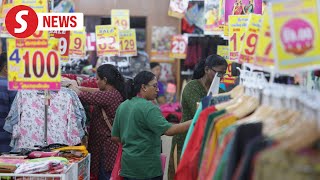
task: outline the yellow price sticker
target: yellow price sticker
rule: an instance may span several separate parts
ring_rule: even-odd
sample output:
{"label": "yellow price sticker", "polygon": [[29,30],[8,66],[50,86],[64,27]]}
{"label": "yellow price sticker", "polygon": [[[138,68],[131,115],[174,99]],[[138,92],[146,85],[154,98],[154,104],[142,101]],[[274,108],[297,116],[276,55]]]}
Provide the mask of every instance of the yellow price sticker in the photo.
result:
{"label": "yellow price sticker", "polygon": [[289,1],[273,2],[269,8],[272,13],[272,33],[276,63],[276,68],[282,71],[307,70],[318,69],[320,64],[320,37],[319,26],[320,28],[319,19],[319,1],[315,0],[302,1],[300,0]]}
{"label": "yellow price sticker", "polygon": [[229,56],[231,61],[237,61],[239,56],[240,46],[242,41],[244,37],[245,32],[248,22],[248,16],[246,15],[230,15],[229,18],[228,27],[229,25]]}
{"label": "yellow price sticker", "polygon": [[250,14],[249,16],[249,20],[245,35],[243,39],[242,44],[240,48],[240,52],[239,61],[241,63],[249,63],[253,64],[254,62],[254,58],[255,52],[257,48],[257,42],[259,38],[259,34],[258,34],[261,28],[261,15],[255,14]]}
{"label": "yellow price sticker", "polygon": [[123,56],[136,56],[137,54],[136,36],[136,31],[133,29],[129,29],[131,30],[122,30],[119,32],[120,44],[120,55]]}
{"label": "yellow price sticker", "polygon": [[118,26],[119,30],[129,30],[130,28],[130,11],[126,9],[112,9],[111,12],[111,24],[115,26]]}
{"label": "yellow price sticker", "polygon": [[85,49],[86,40],[86,36],[85,27],[84,30],[80,31],[70,31],[70,38],[69,53],[69,57],[76,57],[78,58],[85,57],[86,54]]}
{"label": "yellow price sticker", "polygon": [[61,77],[60,62],[59,41],[56,39],[50,39],[48,45],[41,47],[33,48],[32,45],[26,46],[21,46],[26,39],[7,39],[8,49],[8,72],[9,89],[12,90],[30,89],[39,90],[59,90],[60,88]]}
{"label": "yellow price sticker", "polygon": [[96,43],[97,55],[100,56],[118,56],[120,51],[119,44],[119,31],[117,26],[109,25],[100,25],[95,27],[96,33]]}
{"label": "yellow price sticker", "polygon": [[232,61],[229,60],[229,48],[228,46],[218,45],[217,50],[217,54],[223,57],[227,60],[228,64],[228,65],[225,77],[222,78],[221,82],[227,84],[234,84],[235,82],[236,77],[232,76]]}
{"label": "yellow price sticker", "polygon": [[270,18],[268,13],[266,12],[265,12],[262,17],[262,23],[260,31],[258,36],[259,38],[257,43],[257,47],[255,57],[255,64],[258,65],[268,67],[274,66],[274,54],[272,50],[273,46],[272,45],[272,41],[270,29],[270,21],[269,23]]}

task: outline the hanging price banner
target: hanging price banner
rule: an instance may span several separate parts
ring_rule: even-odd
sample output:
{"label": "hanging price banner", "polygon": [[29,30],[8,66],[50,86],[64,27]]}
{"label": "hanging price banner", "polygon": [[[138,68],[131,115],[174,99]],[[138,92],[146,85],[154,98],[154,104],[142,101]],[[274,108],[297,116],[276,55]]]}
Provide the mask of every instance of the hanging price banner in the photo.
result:
{"label": "hanging price banner", "polygon": [[7,39],[8,48],[8,72],[9,90],[20,90],[24,89],[45,90],[59,90],[60,88],[61,75],[60,66],[60,53],[58,49],[59,45],[59,41],[56,39],[50,39],[47,47],[43,47],[33,48],[32,45],[28,45],[20,46],[24,43],[20,43],[25,39]]}
{"label": "hanging price banner", "polygon": [[95,33],[87,33],[86,38],[86,51],[95,51],[96,49],[95,50],[96,46],[96,37]]}
{"label": "hanging price banner", "polygon": [[59,40],[59,48],[61,56],[61,61],[64,62],[68,62],[69,60],[69,54],[70,36],[70,31],[54,31],[50,32],[50,37],[55,38]]}
{"label": "hanging price banner", "polygon": [[187,58],[186,57],[187,50],[188,38],[188,37],[181,35],[175,35],[171,37],[171,41],[170,52],[170,58],[183,59]]}
{"label": "hanging price banner", "polygon": [[273,46],[272,45],[272,41],[270,29],[270,18],[268,13],[266,11],[263,15],[262,19],[262,23],[260,31],[258,37],[259,37],[256,50],[255,59],[255,64],[258,65],[267,67],[274,66],[274,54],[272,50]]}
{"label": "hanging price banner", "polygon": [[229,37],[230,35],[229,42],[229,50],[230,60],[233,61],[237,61],[239,57],[240,46],[244,37],[245,31],[248,24],[248,16],[244,15],[240,15],[234,16],[236,15],[230,15],[229,18]]}
{"label": "hanging price banner", "polygon": [[253,64],[254,62],[254,58],[255,52],[257,48],[257,44],[259,37],[259,32],[261,28],[261,15],[254,14],[250,14],[249,17],[249,21],[248,25],[246,29],[245,35],[242,42],[240,49],[239,63],[249,63]]}
{"label": "hanging price banner", "polygon": [[190,1],[186,0],[170,0],[169,8],[168,13],[169,16],[175,17],[180,19],[184,17],[184,13],[185,13],[188,7],[188,2]]}
{"label": "hanging price banner", "polygon": [[85,57],[86,53],[85,51],[86,35],[85,29],[81,31],[70,31],[70,39],[69,52],[69,56],[72,57],[80,58]]}
{"label": "hanging price banner", "polygon": [[101,25],[95,27],[96,31],[96,43],[97,55],[100,56],[119,56],[119,50],[120,52],[119,45],[119,35],[118,28],[117,26],[107,25]]}
{"label": "hanging price banner", "polygon": [[125,9],[112,9],[111,12],[111,24],[114,26],[118,26],[118,29],[121,30],[129,30],[130,28],[130,11]]}
{"label": "hanging price banner", "polygon": [[273,2],[269,7],[272,14],[271,18],[273,22],[272,24],[272,33],[276,63],[277,69],[284,71],[302,69],[318,69],[320,64],[320,49],[319,14],[319,2],[316,0],[301,1],[297,0],[293,0],[289,1]]}
{"label": "hanging price banner", "polygon": [[120,44],[120,56],[137,56],[137,52],[136,37],[136,31],[133,29],[129,29],[131,30],[123,30],[119,32]]}
{"label": "hanging price banner", "polygon": [[236,77],[232,76],[232,61],[229,60],[229,48],[228,46],[218,45],[217,50],[217,54],[223,57],[227,60],[228,64],[227,70],[226,72],[226,76],[220,81],[223,83],[231,85],[229,84],[235,84],[235,81]]}

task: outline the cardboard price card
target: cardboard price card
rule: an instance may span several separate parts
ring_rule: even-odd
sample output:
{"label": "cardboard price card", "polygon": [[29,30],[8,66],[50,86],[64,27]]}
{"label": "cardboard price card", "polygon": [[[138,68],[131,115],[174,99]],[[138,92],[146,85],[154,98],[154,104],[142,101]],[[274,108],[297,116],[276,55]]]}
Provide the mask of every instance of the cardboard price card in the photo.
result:
{"label": "cardboard price card", "polygon": [[317,0],[312,0],[304,1],[295,0],[291,1],[273,2],[269,7],[272,14],[271,18],[273,22],[272,24],[272,34],[276,63],[276,67],[278,70],[287,71],[301,69],[318,69],[320,64],[320,51],[319,12],[319,5]]}
{"label": "cardboard price card", "polygon": [[259,32],[261,28],[261,15],[254,14],[250,14],[249,21],[240,49],[239,63],[249,63],[253,64],[254,62],[254,58],[255,52],[257,48],[257,44],[259,37]]}
{"label": "cardboard price card", "polygon": [[130,28],[130,11],[126,9],[112,9],[111,12],[111,24],[114,26],[118,26],[119,30],[129,30]]}
{"label": "cardboard price card", "polygon": [[234,84],[235,82],[236,77],[233,77],[232,74],[232,61],[229,60],[229,48],[228,46],[218,45],[217,52],[217,54],[223,57],[227,60],[228,64],[227,71],[226,70],[226,75],[221,81],[222,83],[229,84]]}
{"label": "cardboard price card", "polygon": [[69,52],[69,56],[71,57],[80,58],[85,57],[86,53],[85,50],[86,38],[86,34],[85,29],[81,31],[70,31],[70,39]]}
{"label": "cardboard price card", "polygon": [[119,32],[120,44],[120,56],[137,56],[137,52],[136,35],[136,31],[133,29],[129,29],[131,30],[123,30]]}
{"label": "cardboard price card", "polygon": [[270,67],[274,66],[274,54],[272,50],[273,48],[272,40],[271,36],[270,25],[270,17],[268,13],[266,11],[263,15],[262,19],[262,23],[260,31],[258,37],[259,37],[256,50],[255,59],[255,64],[258,65],[266,67]]}
{"label": "cardboard price card", "polygon": [[50,39],[48,45],[46,46],[34,48],[31,44],[24,44],[25,39],[7,39],[8,51],[8,72],[9,90],[21,90],[25,89],[42,90],[60,90],[60,85],[61,79],[60,60],[59,41],[56,39]]}
{"label": "cardboard price card", "polygon": [[55,38],[59,40],[59,48],[61,56],[61,61],[64,62],[68,62],[69,60],[69,55],[70,37],[70,31],[54,31],[50,32],[50,37]]}
{"label": "cardboard price card", "polygon": [[187,54],[187,50],[188,38],[187,36],[179,35],[175,35],[171,37],[170,55],[169,53],[170,58],[183,59],[185,59]]}
{"label": "cardboard price card", "polygon": [[120,49],[119,44],[119,35],[118,28],[117,26],[109,25],[99,25],[101,26],[96,26],[96,43],[97,55],[100,56],[119,56]]}
{"label": "cardboard price card", "polygon": [[248,16],[246,15],[239,15],[235,16],[231,15],[233,16],[229,16],[229,50],[230,60],[233,61],[237,61],[239,57],[240,46],[244,37],[245,31],[247,27],[248,23]]}

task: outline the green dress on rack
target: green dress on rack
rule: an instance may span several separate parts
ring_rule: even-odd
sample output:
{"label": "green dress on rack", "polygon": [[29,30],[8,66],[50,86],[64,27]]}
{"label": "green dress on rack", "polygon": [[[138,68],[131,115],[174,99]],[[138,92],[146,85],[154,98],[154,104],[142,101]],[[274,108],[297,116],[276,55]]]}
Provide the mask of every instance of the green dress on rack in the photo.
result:
{"label": "green dress on rack", "polygon": [[[197,102],[200,102],[202,98],[206,96],[207,92],[203,85],[201,84],[199,80],[191,80],[185,87],[182,94],[181,104],[182,106],[182,111],[183,113],[181,122],[184,122],[192,119],[197,109]],[[171,154],[170,156],[168,172],[168,179],[170,180],[174,180],[175,170],[176,172],[174,159],[177,159],[177,163],[175,164],[179,164],[181,154],[183,146],[186,137],[187,131],[186,133],[175,135],[172,140]],[[176,157],[174,157],[175,155],[174,150],[176,146]]]}

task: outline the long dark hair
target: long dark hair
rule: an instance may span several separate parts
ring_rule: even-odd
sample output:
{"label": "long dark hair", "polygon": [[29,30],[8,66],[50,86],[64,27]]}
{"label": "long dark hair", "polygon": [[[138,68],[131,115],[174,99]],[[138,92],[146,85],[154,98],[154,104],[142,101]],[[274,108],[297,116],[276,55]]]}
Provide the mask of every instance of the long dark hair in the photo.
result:
{"label": "long dark hair", "polygon": [[97,70],[97,75],[98,75],[100,79],[102,79],[106,78],[108,83],[109,84],[111,85],[120,92],[124,100],[126,99],[125,85],[125,81],[124,78],[121,73],[120,73],[116,67],[110,64],[105,64],[100,66],[99,66]]}
{"label": "long dark hair", "polygon": [[211,68],[223,65],[226,66],[228,66],[227,61],[222,57],[218,55],[214,54],[209,56],[205,59],[200,60],[200,61],[196,66],[193,75],[192,79],[198,79],[202,78],[205,74],[205,67]]}
{"label": "long dark hair", "polygon": [[131,79],[127,81],[126,86],[127,94],[127,98],[130,99],[133,97],[134,97],[139,93],[142,86],[144,83],[145,85],[147,84],[155,78],[155,75],[151,72],[147,71],[143,71],[139,73],[138,73],[132,81]]}

